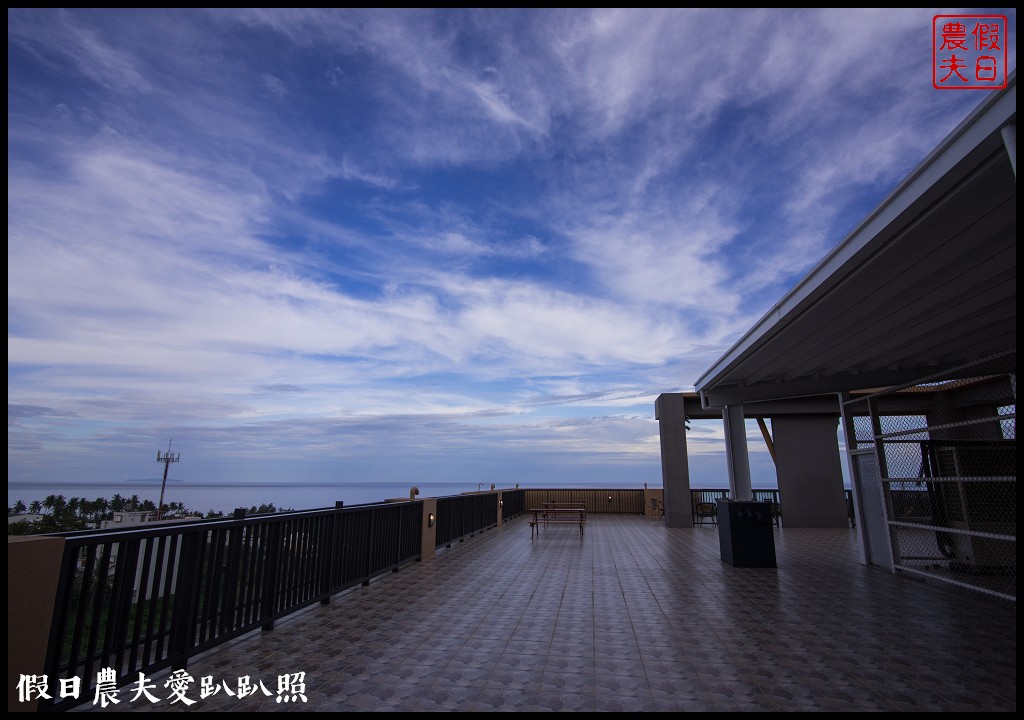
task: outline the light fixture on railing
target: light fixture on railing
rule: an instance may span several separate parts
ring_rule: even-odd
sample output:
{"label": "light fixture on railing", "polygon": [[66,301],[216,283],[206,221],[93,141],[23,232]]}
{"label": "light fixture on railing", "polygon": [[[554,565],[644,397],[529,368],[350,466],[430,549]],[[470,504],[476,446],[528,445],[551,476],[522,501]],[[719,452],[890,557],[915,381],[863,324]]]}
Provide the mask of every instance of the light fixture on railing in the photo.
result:
{"label": "light fixture on railing", "polygon": [[436,519],[435,513],[429,513],[427,519],[427,524],[428,528],[434,527]]}
{"label": "light fixture on railing", "polygon": [[612,497],[610,494],[608,497],[608,502],[611,503],[612,501]]}
{"label": "light fixture on railing", "polygon": [[501,499],[499,499],[499,504],[498,502],[499,507],[503,507],[503,500]]}

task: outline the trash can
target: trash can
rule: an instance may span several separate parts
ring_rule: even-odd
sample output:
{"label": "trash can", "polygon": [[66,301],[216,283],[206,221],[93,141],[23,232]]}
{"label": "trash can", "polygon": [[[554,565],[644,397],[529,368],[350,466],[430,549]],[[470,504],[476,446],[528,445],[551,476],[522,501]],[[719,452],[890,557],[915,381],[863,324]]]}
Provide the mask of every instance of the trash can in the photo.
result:
{"label": "trash can", "polygon": [[735,567],[747,567],[776,568],[777,564],[774,543],[773,524],[770,502],[742,501],[719,499],[717,506],[721,556],[722,560]]}

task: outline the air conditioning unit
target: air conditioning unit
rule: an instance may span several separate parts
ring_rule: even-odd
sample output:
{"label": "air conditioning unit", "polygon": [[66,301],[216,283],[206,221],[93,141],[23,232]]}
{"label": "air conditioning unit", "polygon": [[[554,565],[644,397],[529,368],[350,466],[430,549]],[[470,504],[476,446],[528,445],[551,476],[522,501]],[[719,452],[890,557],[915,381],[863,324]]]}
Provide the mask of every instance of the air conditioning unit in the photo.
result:
{"label": "air conditioning unit", "polygon": [[[950,570],[967,574],[1015,574],[1016,554],[1015,539],[1005,540],[958,533],[948,533],[953,549],[953,556],[950,560]],[[968,524],[962,521],[950,522],[950,527],[954,529],[988,533],[1015,537],[1016,529],[1013,524],[994,522],[972,522],[968,529]]]}
{"label": "air conditioning unit", "polygon": [[[938,481],[929,483],[929,494],[934,513],[934,524],[965,532],[937,532],[937,540],[953,571],[968,574],[1015,574],[1016,551],[1016,441],[981,441],[957,440],[922,442],[922,457],[926,459],[927,476]],[[1008,540],[972,535],[967,532],[1008,536]]]}

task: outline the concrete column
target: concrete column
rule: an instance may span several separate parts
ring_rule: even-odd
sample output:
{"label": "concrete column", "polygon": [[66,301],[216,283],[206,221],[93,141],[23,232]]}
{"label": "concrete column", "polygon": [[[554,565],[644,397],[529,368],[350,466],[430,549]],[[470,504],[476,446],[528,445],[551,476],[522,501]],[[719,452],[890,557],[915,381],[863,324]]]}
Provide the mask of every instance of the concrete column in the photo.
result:
{"label": "concrete column", "polygon": [[421,544],[421,561],[431,558],[435,555],[436,543],[436,532],[437,500],[434,498],[425,498],[423,501],[423,514]]}
{"label": "concrete column", "polygon": [[847,515],[837,431],[839,418],[824,416],[777,416],[772,418],[772,425],[783,526],[788,527],[827,528],[849,528]]}
{"label": "concrete column", "polygon": [[730,487],[730,496],[735,499],[748,501],[752,499],[751,482],[743,405],[730,405],[723,408],[723,421],[725,430],[726,450]]}
{"label": "concrete column", "polygon": [[665,513],[665,524],[669,527],[693,527],[690,484],[686,443],[685,408],[684,396],[677,393],[663,393],[657,398],[655,408],[660,431],[662,470]]}
{"label": "concrete column", "polygon": [[[51,624],[64,549],[64,538],[40,536],[8,536],[8,711],[36,711],[37,701],[20,703],[17,688],[21,675],[43,675]],[[50,678],[48,694],[57,698],[60,685],[55,678]]]}

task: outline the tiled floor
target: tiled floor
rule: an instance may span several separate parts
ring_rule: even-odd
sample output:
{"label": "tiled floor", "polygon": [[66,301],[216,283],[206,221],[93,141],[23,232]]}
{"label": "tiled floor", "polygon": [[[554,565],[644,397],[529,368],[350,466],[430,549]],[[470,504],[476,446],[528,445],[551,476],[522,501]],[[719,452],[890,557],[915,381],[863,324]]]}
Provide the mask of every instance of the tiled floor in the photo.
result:
{"label": "tiled floor", "polygon": [[[550,527],[534,540],[523,517],[350,592],[278,622],[273,632],[250,634],[192,661],[187,671],[197,680],[188,696],[198,698],[198,679],[208,675],[235,688],[241,675],[262,681],[274,697],[258,694],[241,700],[221,692],[194,704],[191,710],[434,711],[666,711],[695,710],[1015,711],[1016,707],[1015,607],[1009,603],[896,576],[857,562],[853,530],[776,529],[777,569],[734,568],[722,562],[715,528],[672,529],[638,516],[595,515],[588,519],[585,539],[571,526]],[[304,672],[306,703],[276,703],[278,675]],[[123,702],[116,709],[178,710],[184,707],[165,700],[153,705]]]}

